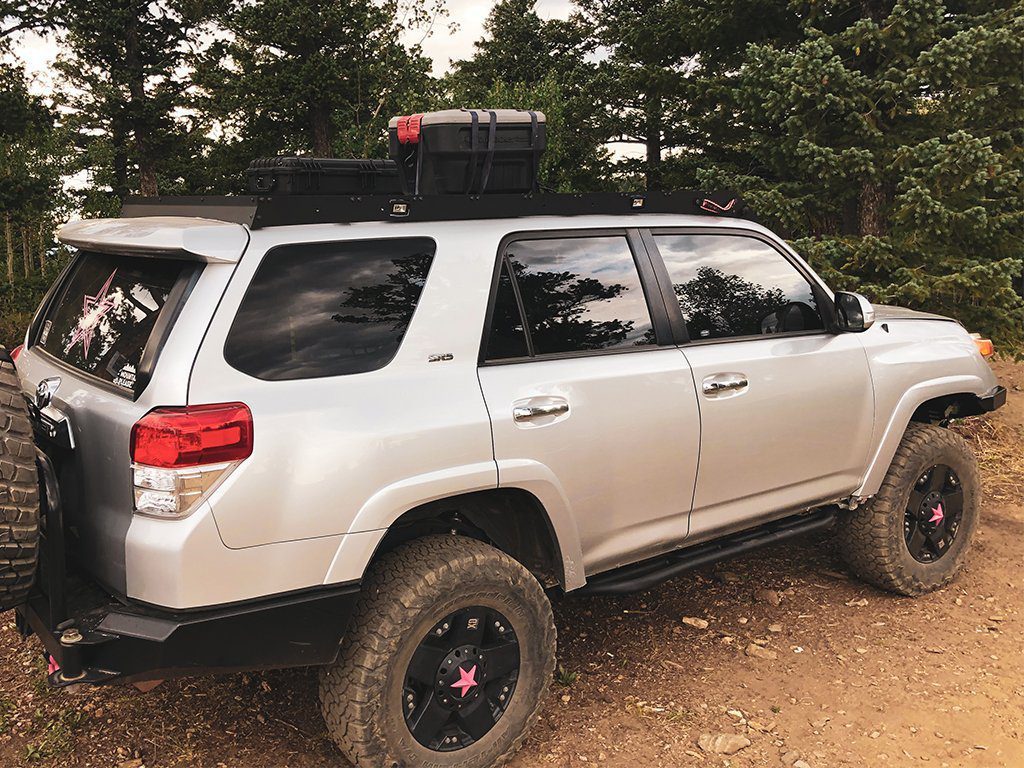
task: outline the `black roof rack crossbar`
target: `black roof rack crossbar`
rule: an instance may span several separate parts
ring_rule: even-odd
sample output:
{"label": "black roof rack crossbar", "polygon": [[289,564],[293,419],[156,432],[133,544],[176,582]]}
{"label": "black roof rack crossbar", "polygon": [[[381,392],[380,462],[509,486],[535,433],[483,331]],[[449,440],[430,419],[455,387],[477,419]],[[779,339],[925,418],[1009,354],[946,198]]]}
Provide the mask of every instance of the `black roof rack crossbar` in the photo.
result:
{"label": "black roof rack crossbar", "polygon": [[689,214],[752,219],[753,215],[738,195],[728,192],[706,193],[689,189],[671,192],[558,194],[494,194],[467,196],[412,196],[378,195],[347,196],[287,195],[223,197],[130,197],[123,205],[121,217],[160,216],[190,216],[244,224],[252,228],[321,223],[346,223],[393,220],[419,222],[513,218],[535,216],[564,216],[654,213]]}

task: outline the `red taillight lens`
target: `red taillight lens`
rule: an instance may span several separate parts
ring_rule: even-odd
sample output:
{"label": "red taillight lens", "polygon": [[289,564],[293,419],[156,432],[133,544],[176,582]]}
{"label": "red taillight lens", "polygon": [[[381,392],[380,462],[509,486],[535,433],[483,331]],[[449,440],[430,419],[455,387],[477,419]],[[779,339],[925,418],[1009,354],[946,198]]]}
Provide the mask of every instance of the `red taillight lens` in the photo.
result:
{"label": "red taillight lens", "polygon": [[253,448],[253,424],[251,410],[243,403],[222,404],[169,408],[158,408],[150,412],[134,425],[131,435],[131,455],[133,462],[151,467],[176,468],[239,461],[251,455]]}
{"label": "red taillight lens", "polygon": [[10,355],[12,360],[16,362],[18,358],[23,350],[23,345],[19,345],[10,351]]}

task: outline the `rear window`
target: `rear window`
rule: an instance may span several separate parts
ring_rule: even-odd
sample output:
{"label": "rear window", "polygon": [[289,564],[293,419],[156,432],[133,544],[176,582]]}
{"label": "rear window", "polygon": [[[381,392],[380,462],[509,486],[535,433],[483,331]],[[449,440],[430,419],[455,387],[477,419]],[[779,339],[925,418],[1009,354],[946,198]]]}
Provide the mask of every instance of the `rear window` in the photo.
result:
{"label": "rear window", "polygon": [[435,242],[427,237],[289,245],[268,252],[254,276],[230,330],[225,345],[225,360],[238,370],[264,380],[288,380],[334,376],[373,371],[386,365],[396,354],[413,315],[435,253]]}
{"label": "rear window", "polygon": [[133,391],[142,356],[154,327],[171,291],[186,266],[182,261],[82,252],[41,327],[37,344],[49,354],[82,371],[128,391]]}

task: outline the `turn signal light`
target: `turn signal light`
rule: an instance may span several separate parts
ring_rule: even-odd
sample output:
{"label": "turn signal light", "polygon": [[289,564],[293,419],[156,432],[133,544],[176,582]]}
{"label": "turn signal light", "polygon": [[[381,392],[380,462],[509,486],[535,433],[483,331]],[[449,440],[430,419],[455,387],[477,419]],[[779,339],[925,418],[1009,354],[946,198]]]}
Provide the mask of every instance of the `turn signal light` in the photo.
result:
{"label": "turn signal light", "polygon": [[980,337],[980,334],[974,333],[971,336],[978,350],[983,357],[991,357],[994,353],[994,347],[993,342],[989,339]]}
{"label": "turn signal light", "polygon": [[12,360],[16,362],[18,358],[23,350],[23,344],[17,346],[10,351],[10,356]]}

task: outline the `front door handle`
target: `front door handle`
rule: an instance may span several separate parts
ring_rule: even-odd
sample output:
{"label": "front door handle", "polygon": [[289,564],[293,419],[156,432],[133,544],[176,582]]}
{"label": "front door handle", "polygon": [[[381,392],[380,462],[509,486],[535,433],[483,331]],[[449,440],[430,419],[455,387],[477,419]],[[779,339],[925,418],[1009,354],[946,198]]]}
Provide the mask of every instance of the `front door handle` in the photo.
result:
{"label": "front door handle", "polygon": [[557,416],[565,414],[569,412],[569,406],[568,402],[553,403],[536,405],[522,405],[513,407],[513,419],[517,422],[523,422],[550,416]]}
{"label": "front door handle", "polygon": [[702,384],[702,391],[705,396],[711,398],[719,397],[741,393],[748,388],[749,382],[745,374],[739,373],[719,373],[704,378]]}

